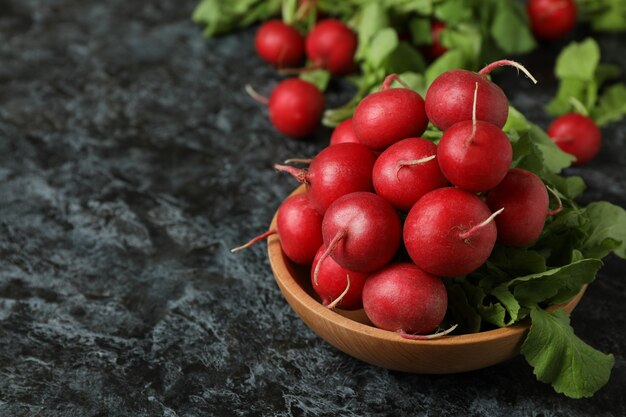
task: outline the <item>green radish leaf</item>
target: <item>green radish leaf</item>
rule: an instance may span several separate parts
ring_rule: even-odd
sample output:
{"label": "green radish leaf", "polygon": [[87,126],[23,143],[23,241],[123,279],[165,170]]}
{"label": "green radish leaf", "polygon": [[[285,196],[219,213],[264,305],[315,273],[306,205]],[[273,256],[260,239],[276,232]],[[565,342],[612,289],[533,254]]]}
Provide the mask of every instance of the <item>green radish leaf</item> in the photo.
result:
{"label": "green radish leaf", "polygon": [[532,322],[530,330],[521,348],[521,352],[532,367],[538,380],[551,384],[556,391],[572,398],[579,398],[590,397],[608,382],[614,362],[614,357],[598,351],[588,345],[575,335],[570,325],[569,316],[561,309],[549,313],[535,306],[530,313]]}
{"label": "green radish leaf", "polygon": [[600,50],[597,42],[590,37],[581,42],[573,42],[564,49],[559,55],[557,59],[555,71],[557,77],[561,79],[572,78],[588,81],[593,81],[597,66],[600,61]]}
{"label": "green radish leaf", "polygon": [[426,67],[426,65],[422,56],[413,46],[406,42],[401,41],[391,53],[387,59],[387,73],[399,73],[410,72],[414,74],[422,73]]}
{"label": "green radish leaf", "polygon": [[316,69],[318,70],[305,71],[300,74],[299,78],[303,80],[307,81],[313,84],[321,91],[325,91],[329,83],[331,78],[331,74],[326,70],[320,69]]}
{"label": "green radish leaf", "polygon": [[371,63],[372,67],[377,68],[381,67],[386,58],[390,56],[391,54],[398,45],[398,37],[396,31],[391,28],[386,28],[377,32],[372,38],[367,59]]}
{"label": "green radish leaf", "polygon": [[612,122],[620,120],[626,116],[626,84],[620,83],[607,88],[598,101],[597,106],[592,111],[591,116],[598,125],[599,126],[604,126]]}
{"label": "green radish leaf", "polygon": [[490,33],[496,44],[504,53],[511,54],[520,54],[529,52],[536,47],[535,39],[529,28],[530,28],[522,3],[512,2],[499,2],[496,14],[490,29]]}
{"label": "green radish leaf", "polygon": [[556,96],[550,101],[546,107],[546,110],[553,116],[558,116],[570,112],[572,107],[571,98],[575,98],[581,102],[587,102],[587,83],[583,80],[575,78],[564,78],[559,84]]}
{"label": "green radish leaf", "polygon": [[561,267],[554,268],[541,272],[516,278],[508,282],[500,285],[513,293],[516,299],[522,304],[528,306],[540,303],[546,303],[550,304],[563,302],[568,300],[580,291],[583,285],[592,282],[595,278],[597,272],[602,265],[601,261],[597,259],[584,259]]}
{"label": "green radish leaf", "polygon": [[370,2],[360,10],[360,14],[358,16],[358,23],[356,28],[358,39],[358,45],[355,57],[358,60],[367,60],[368,58],[370,44],[377,33],[383,29],[389,27],[389,21],[387,13],[380,3],[376,2]]}
{"label": "green radish leaf", "polygon": [[452,69],[463,68],[466,60],[463,53],[458,50],[449,50],[432,63],[426,70],[425,74],[427,85],[431,84],[433,80],[443,73]]}
{"label": "green radish leaf", "polygon": [[581,250],[586,257],[596,258],[600,259],[606,256],[611,252],[626,260],[626,211],[621,207],[605,202],[595,202],[590,204],[586,207],[585,212],[590,222],[590,232],[588,237]]}
{"label": "green radish leaf", "polygon": [[447,0],[437,4],[434,11],[434,15],[437,19],[446,23],[450,26],[454,26],[462,22],[470,21],[472,17],[472,8],[470,5],[468,0]]}
{"label": "green radish leaf", "polygon": [[412,41],[415,45],[422,46],[427,45],[431,45],[433,42],[431,31],[431,22],[429,18],[413,17],[409,22],[409,29],[411,33]]}

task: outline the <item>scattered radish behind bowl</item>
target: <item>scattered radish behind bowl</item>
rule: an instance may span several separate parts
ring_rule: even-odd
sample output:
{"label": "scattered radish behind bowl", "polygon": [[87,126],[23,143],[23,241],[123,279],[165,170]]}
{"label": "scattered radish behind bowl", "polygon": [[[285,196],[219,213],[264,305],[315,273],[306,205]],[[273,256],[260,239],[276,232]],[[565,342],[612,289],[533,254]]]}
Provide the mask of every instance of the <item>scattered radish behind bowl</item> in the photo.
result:
{"label": "scattered radish behind bowl", "polygon": [[335,19],[325,19],[318,22],[308,34],[305,41],[306,54],[316,68],[323,68],[335,75],[343,75],[352,72],[355,68],[354,55],[356,51],[358,43],[357,36],[349,27],[339,20]]}
{"label": "scattered radish behind bowl", "polygon": [[569,113],[556,118],[548,128],[547,133],[560,149],[574,156],[576,159],[572,165],[582,165],[590,162],[597,154],[600,150],[602,141],[601,136],[601,132],[593,120],[587,116],[576,113]]}
{"label": "scattered radish behind bowl", "polygon": [[263,60],[276,67],[291,67],[299,65],[302,61],[304,57],[304,38],[296,29],[279,20],[275,19],[266,22],[258,28],[255,38],[255,48],[257,53]]}

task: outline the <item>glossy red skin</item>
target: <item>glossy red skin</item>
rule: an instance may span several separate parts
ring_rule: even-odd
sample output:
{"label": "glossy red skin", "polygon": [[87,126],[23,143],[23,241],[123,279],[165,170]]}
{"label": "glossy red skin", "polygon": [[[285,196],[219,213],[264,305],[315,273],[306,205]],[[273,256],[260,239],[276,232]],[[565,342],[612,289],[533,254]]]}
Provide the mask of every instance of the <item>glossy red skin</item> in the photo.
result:
{"label": "glossy red skin", "polygon": [[317,209],[319,213],[324,214],[329,206],[340,197],[358,191],[373,191],[372,172],[375,160],[374,154],[364,145],[356,143],[344,143],[327,147],[318,154],[310,164],[306,178],[308,185],[308,190],[312,204]]}
{"label": "glossy red skin", "polygon": [[512,160],[512,146],[506,134],[496,126],[488,122],[477,121],[474,139],[468,144],[468,139],[472,133],[472,121],[463,121],[454,125],[444,132],[437,148],[437,160],[444,175],[451,183],[465,190],[475,192],[482,192],[492,189],[500,183],[509,170]]}
{"label": "glossy red skin", "polygon": [[327,248],[323,244],[317,252],[312,265],[311,272],[311,280],[314,291],[320,296],[323,305],[327,306],[339,297],[344,291],[347,285],[347,276],[349,276],[350,282],[350,287],[345,295],[337,305],[337,307],[346,310],[354,310],[362,308],[362,291],[367,277],[366,273],[351,271],[343,268],[330,257],[326,257],[319,269],[317,285],[314,279],[314,272],[319,259]]}
{"label": "glossy red skin", "polygon": [[375,191],[395,208],[401,211],[409,211],[414,204],[425,194],[437,188],[447,186],[448,182],[441,171],[436,158],[427,162],[418,165],[406,166],[397,171],[398,160],[417,160],[437,154],[437,146],[432,142],[422,138],[408,138],[393,144],[380,155],[375,162],[372,175]]}
{"label": "glossy red skin", "polygon": [[300,65],[304,57],[304,37],[295,29],[279,20],[274,19],[267,22],[260,26],[255,37],[255,48],[258,55],[265,61],[276,67],[294,67]]}
{"label": "glossy red skin", "polygon": [[428,123],[424,107],[424,101],[420,95],[414,91],[404,88],[390,88],[368,95],[361,101],[355,110],[353,117],[353,124],[356,135],[360,142],[375,151],[381,151],[403,139],[420,136],[426,130]]}
{"label": "glossy red skin", "polygon": [[277,218],[277,231],[280,238],[282,250],[289,259],[299,264],[310,264],[313,260],[318,249],[322,242],[322,217],[312,205],[307,194],[298,194],[287,198],[281,205],[278,211]]}
{"label": "glossy red skin", "polygon": [[306,38],[305,43],[306,54],[316,67],[324,68],[335,75],[344,75],[351,72],[355,69],[354,55],[356,51],[358,42],[356,34],[350,28],[340,21],[335,19],[325,19],[318,22],[309,33]]}
{"label": "glossy red skin", "polygon": [[529,0],[527,4],[527,9],[530,21],[532,32],[539,38],[549,40],[555,40],[563,37],[571,31],[576,24],[577,12],[574,0]]}
{"label": "glossy red skin", "polygon": [[365,192],[356,192],[337,199],[327,210],[322,223],[322,232],[324,243],[327,247],[340,230],[345,230],[345,237],[341,239],[331,254],[334,260],[343,267],[349,270],[361,272],[370,272],[387,264],[395,255],[400,245],[401,239],[401,224],[398,215],[389,203],[376,194]]}
{"label": "glossy red skin", "polygon": [[441,33],[444,28],[445,30],[445,24],[440,21],[434,21],[431,26],[431,30],[432,44],[421,48],[425,56],[430,59],[433,60],[444,54],[448,50],[442,44],[440,38]]}
{"label": "glossy red skin", "polygon": [[547,131],[548,134],[560,149],[576,157],[576,161],[572,165],[582,165],[591,161],[598,153],[601,147],[601,131],[592,119],[581,114],[575,113],[571,113],[561,116],[552,122]]}
{"label": "glossy red skin", "polygon": [[348,118],[339,124],[333,131],[331,135],[330,141],[330,145],[333,145],[341,143],[360,143],[354,131],[353,125],[352,118]]}
{"label": "glossy red skin", "polygon": [[323,114],[325,101],[322,92],[309,82],[295,78],[290,78],[281,82],[273,91],[269,100],[269,115],[272,123],[277,130],[286,135],[295,138],[302,138],[311,135],[319,125]]}
{"label": "glossy red skin", "polygon": [[404,223],[404,242],[408,253],[415,264],[425,271],[437,276],[454,277],[469,274],[482,265],[489,257],[496,241],[497,233],[495,222],[490,222],[466,240],[459,236],[485,220],[492,214],[486,205],[475,195],[457,188],[446,187],[435,190],[425,195],[413,206]]}
{"label": "glossy red skin", "polygon": [[478,88],[476,104],[476,120],[488,121],[501,129],[506,122],[508,115],[508,100],[501,88],[480,74],[465,70],[449,70],[435,79],[427,91],[425,101],[425,110],[429,120],[437,127],[444,131],[457,122],[468,120],[472,120],[472,113],[476,83],[478,83]]}
{"label": "glossy red skin", "polygon": [[448,300],[445,287],[441,279],[425,272],[413,264],[409,263],[389,264],[368,277],[363,290],[363,304],[366,315],[377,327],[390,331],[414,334],[429,334],[441,323],[447,310]]}
{"label": "glossy red skin", "polygon": [[537,240],[543,229],[549,206],[549,198],[545,185],[539,177],[528,171],[520,169],[511,169],[499,185],[488,193],[486,203],[493,213],[503,207],[504,211],[495,218],[497,230],[497,241],[504,245],[514,247],[525,247]]}

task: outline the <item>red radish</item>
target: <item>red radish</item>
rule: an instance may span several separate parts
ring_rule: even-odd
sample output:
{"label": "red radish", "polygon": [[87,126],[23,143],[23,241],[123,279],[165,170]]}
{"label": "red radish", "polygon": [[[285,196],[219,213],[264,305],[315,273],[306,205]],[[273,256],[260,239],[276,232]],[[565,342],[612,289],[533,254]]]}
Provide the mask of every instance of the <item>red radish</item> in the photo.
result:
{"label": "red radish", "polygon": [[401,81],[396,74],[390,74],[384,81],[379,92],[373,93],[365,97],[356,108],[353,117],[354,130],[359,141],[371,149],[376,151],[383,150],[394,143],[406,138],[419,136],[425,131],[428,124],[424,108],[424,101],[418,93],[408,88],[389,88],[394,80]]}
{"label": "red radish", "polygon": [[311,135],[319,125],[324,111],[324,94],[313,84],[297,78],[289,78],[279,83],[271,94],[269,100],[255,92],[250,85],[246,85],[246,91],[256,100],[269,106],[269,116],[272,123],[277,130],[286,135],[295,138],[301,138]]}
{"label": "red radish", "polygon": [[337,199],[344,195],[358,191],[373,191],[372,174],[375,158],[372,152],[362,144],[352,143],[344,143],[327,147],[320,152],[311,162],[307,170],[281,165],[275,165],[275,169],[287,172],[295,177],[299,182],[306,184],[310,197],[311,202],[320,214],[324,214],[329,206]]}
{"label": "red radish", "polygon": [[446,27],[444,23],[440,21],[434,21],[431,25],[431,32],[432,44],[427,46],[422,47],[421,49],[425,56],[430,59],[435,59],[447,52],[447,48],[442,45],[441,40],[441,33]]}
{"label": "red radish", "polygon": [[570,113],[559,117],[549,126],[547,133],[560,149],[574,156],[576,160],[572,165],[582,165],[591,161],[597,154],[601,147],[601,131],[592,119],[581,114],[575,113]]}
{"label": "red radish", "polygon": [[297,30],[279,20],[275,19],[265,22],[258,30],[255,37],[255,48],[258,55],[264,60],[274,66],[279,67],[285,67],[296,66],[300,64],[304,57],[304,38]]}
{"label": "red radish", "polygon": [[343,75],[349,73],[355,69],[354,55],[356,51],[358,42],[357,37],[351,29],[339,20],[333,19],[325,19],[318,22],[306,37],[305,46],[307,55],[316,68],[324,68],[335,75]]}
{"label": "red radish", "polygon": [[[488,207],[475,195],[456,188],[447,187],[435,190],[423,196],[413,207],[406,218],[404,226],[404,242],[409,255],[415,264],[425,271],[438,276],[454,277],[469,274],[482,265],[488,258],[495,244],[497,235],[496,226],[492,220],[503,210],[501,209],[492,214]],[[323,238],[327,237],[324,231],[325,218],[323,224]]]}
{"label": "red radish", "polygon": [[253,239],[244,245],[231,250],[231,252],[237,252],[248,247],[274,234],[279,234],[282,249],[286,256],[294,262],[300,264],[310,264],[313,260],[318,249],[322,242],[322,216],[313,208],[307,194],[299,194],[288,197],[280,206],[277,215],[276,227]]}
{"label": "red radish", "polygon": [[500,184],[488,193],[486,202],[489,208],[493,211],[504,208],[503,212],[495,219],[497,230],[497,241],[507,246],[518,247],[528,246],[539,237],[544,227],[546,216],[556,214],[560,209],[550,211],[548,193],[545,185],[539,177],[528,171],[520,169],[511,169]]}
{"label": "red radish", "polygon": [[437,147],[434,143],[422,138],[408,138],[393,144],[380,155],[375,162],[372,175],[374,187],[377,193],[397,209],[403,211],[409,211],[414,204],[425,194],[437,188],[446,186],[448,182],[442,173],[436,160]]}
{"label": "red radish", "polygon": [[323,244],[319,249],[314,259],[311,271],[311,278],[314,291],[320,296],[323,305],[332,308],[337,307],[346,310],[354,310],[362,308],[362,292],[367,276],[365,273],[350,271],[343,268],[330,257],[325,257],[322,264],[320,265],[317,284],[314,279],[314,272],[320,259],[326,250],[326,248]]}
{"label": "red radish", "polygon": [[479,86],[478,102],[476,116],[478,120],[490,122],[500,128],[504,126],[508,116],[508,101],[506,96],[499,86],[487,79],[487,75],[495,68],[507,65],[513,66],[525,73],[533,82],[537,82],[527,70],[519,63],[508,60],[501,60],[489,64],[477,73],[461,69],[446,71],[434,80],[427,91],[425,102],[425,110],[429,120],[440,130],[445,130],[458,122],[472,119],[472,104],[476,82]]}
{"label": "red radish", "polygon": [[[512,159],[512,146],[506,134],[498,127],[488,122],[476,121],[476,113],[477,101],[474,101],[473,120],[458,122],[446,130],[440,140],[437,150],[437,159],[442,172],[451,183],[465,190],[475,192],[484,192],[498,185],[508,172]],[[478,83],[476,83],[475,100],[478,93]]]}
{"label": "red radish", "polygon": [[331,135],[330,141],[330,145],[333,145],[341,143],[360,143],[358,139],[355,134],[353,126],[352,118],[348,118],[339,124],[333,131]]}
{"label": "red radish", "polygon": [[[397,214],[389,203],[376,194],[365,192],[356,192],[344,196],[336,200],[327,210],[322,223],[322,232],[324,243],[327,249],[320,260],[320,264],[329,255],[342,267],[352,271],[363,272],[369,272],[379,268],[388,263],[395,255],[400,245],[401,237],[401,223]],[[314,278],[319,275],[319,271],[315,271]]]}
{"label": "red radish", "polygon": [[410,263],[399,263],[389,265],[370,275],[365,283],[363,290],[363,306],[366,314],[373,324],[380,328],[391,331],[409,334],[426,334],[431,332],[441,323],[447,310],[448,300],[445,287],[441,279],[424,271]]}
{"label": "red radish", "polygon": [[576,23],[577,14],[575,0],[529,0],[527,4],[527,9],[533,33],[539,38],[550,40],[558,39],[563,37],[573,29]]}

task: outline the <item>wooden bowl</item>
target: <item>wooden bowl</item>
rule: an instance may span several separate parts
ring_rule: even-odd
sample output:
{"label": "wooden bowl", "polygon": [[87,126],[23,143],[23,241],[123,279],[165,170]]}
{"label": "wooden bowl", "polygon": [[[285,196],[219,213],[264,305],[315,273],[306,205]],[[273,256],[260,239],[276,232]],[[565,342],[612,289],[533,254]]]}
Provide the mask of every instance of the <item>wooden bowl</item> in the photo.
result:
{"label": "wooden bowl", "polygon": [[[529,323],[523,323],[504,328],[472,334],[445,337],[431,340],[410,340],[402,338],[399,334],[374,327],[368,319],[363,310],[354,311],[332,310],[325,307],[317,300],[310,281],[310,267],[297,265],[289,260],[282,251],[279,238],[275,235],[269,238],[268,243],[269,260],[278,286],[291,307],[315,333],[337,348],[349,355],[371,364],[394,370],[413,373],[434,374],[444,374],[464,372],[484,368],[511,359],[517,355],[529,329]],[[559,306],[569,313],[577,306],[586,289],[586,285],[577,295],[568,302]],[[304,187],[300,186],[293,194],[304,192]],[[276,226],[276,216],[274,216],[271,227]]]}

